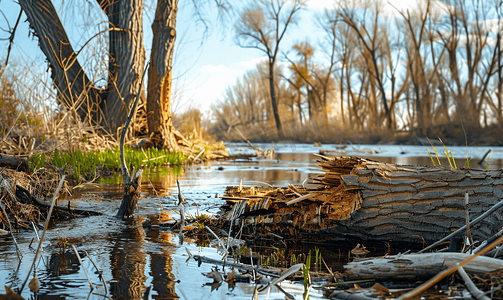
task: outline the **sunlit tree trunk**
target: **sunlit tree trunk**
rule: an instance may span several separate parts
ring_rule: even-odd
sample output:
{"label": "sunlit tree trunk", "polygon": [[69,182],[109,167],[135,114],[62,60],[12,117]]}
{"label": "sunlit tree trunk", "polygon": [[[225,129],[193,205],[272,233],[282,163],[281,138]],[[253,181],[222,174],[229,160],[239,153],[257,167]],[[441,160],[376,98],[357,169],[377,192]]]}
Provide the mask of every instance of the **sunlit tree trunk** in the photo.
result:
{"label": "sunlit tree trunk", "polygon": [[53,5],[50,0],[40,0],[36,1],[28,0],[20,0],[19,3],[25,13],[33,31],[38,38],[40,47],[47,59],[51,71],[51,77],[57,89],[57,98],[60,103],[68,108],[74,108],[78,115],[82,117],[91,116],[97,119],[98,105],[101,97],[96,89],[92,86],[91,82],[76,59],[76,54],[71,45],[67,35]]}
{"label": "sunlit tree trunk", "polygon": [[[140,80],[145,64],[145,51],[143,41],[143,1],[137,0],[97,1],[103,11],[107,15],[109,23],[109,46],[108,81],[105,89],[97,89],[86,75],[76,58],[76,54],[70,43],[69,39],[53,5],[50,0],[20,0],[19,4],[26,14],[31,27],[38,38],[41,49],[48,60],[54,85],[58,92],[57,100],[62,106],[71,111],[75,111],[82,120],[86,120],[91,125],[96,125],[115,136],[126,120],[129,109],[139,91]],[[148,100],[141,94],[139,107],[148,107],[148,128],[158,145],[174,150],[178,147],[174,136],[170,108],[171,78],[177,1],[159,0],[153,27],[154,34],[148,85]]]}
{"label": "sunlit tree trunk", "polygon": [[155,18],[152,26],[153,34],[152,48],[148,76],[149,74],[147,101],[148,129],[153,136],[154,142],[163,146],[171,150],[176,150],[178,146],[173,134],[173,127],[170,106],[172,74],[172,64],[174,45],[176,35],[175,26],[178,0],[158,0]]}

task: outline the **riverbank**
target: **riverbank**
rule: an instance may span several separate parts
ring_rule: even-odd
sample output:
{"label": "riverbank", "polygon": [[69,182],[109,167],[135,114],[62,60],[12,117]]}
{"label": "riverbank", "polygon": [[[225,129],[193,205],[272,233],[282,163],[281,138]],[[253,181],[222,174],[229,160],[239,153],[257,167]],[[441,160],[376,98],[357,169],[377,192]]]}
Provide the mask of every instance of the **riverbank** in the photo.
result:
{"label": "riverbank", "polygon": [[315,126],[307,125],[297,129],[285,128],[285,138],[278,140],[275,128],[260,128],[257,126],[241,131],[232,130],[224,135],[219,135],[216,137],[226,142],[243,142],[247,140],[253,143],[300,143],[345,144],[349,145],[354,144],[406,145],[430,145],[428,139],[435,145],[440,145],[439,137],[445,145],[449,146],[503,146],[503,140],[499,137],[503,136],[503,128],[496,126],[489,126],[485,128],[473,129],[466,129],[462,126],[438,126],[421,132],[417,131],[392,131],[384,129],[377,129],[373,131],[362,131],[340,128],[326,125],[322,126]]}

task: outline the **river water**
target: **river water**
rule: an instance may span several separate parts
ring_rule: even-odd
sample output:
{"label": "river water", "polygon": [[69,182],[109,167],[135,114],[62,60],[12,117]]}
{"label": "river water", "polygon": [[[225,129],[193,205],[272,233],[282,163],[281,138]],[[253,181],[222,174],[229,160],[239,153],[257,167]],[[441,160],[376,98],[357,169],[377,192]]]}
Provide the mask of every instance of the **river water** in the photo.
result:
{"label": "river water", "polygon": [[[217,197],[224,193],[226,186],[243,184],[249,186],[301,184],[307,179],[321,172],[312,153],[323,153],[346,155],[357,155],[391,163],[433,165],[426,149],[434,153],[432,146],[330,145],[315,146],[304,144],[255,144],[263,150],[274,148],[276,152],[270,157],[261,159],[220,161],[215,161],[174,170],[154,170],[144,176],[144,188],[135,218],[129,222],[120,221],[114,217],[121,200],[122,186],[114,184],[104,184],[75,191],[73,196],[60,201],[72,201],[73,205],[102,212],[103,216],[54,221],[44,237],[42,258],[36,262],[36,273],[41,285],[37,299],[106,299],[104,295],[113,299],[139,299],[148,287],[152,288],[152,299],[252,299],[254,284],[244,283],[213,285],[211,280],[200,273],[210,272],[212,266],[207,264],[198,265],[188,253],[220,259],[216,248],[199,246],[193,241],[180,239],[175,233],[165,228],[154,226],[141,226],[143,222],[156,222],[160,219],[165,221],[179,216],[175,212],[178,192],[175,187],[178,178],[192,214],[215,214],[223,202]],[[37,243],[34,231],[25,230],[15,234],[23,259],[18,259],[13,241],[10,236],[0,236],[0,295],[5,293],[4,285],[18,290],[27,277],[35,252]],[[488,150],[492,149],[489,159],[489,169],[503,169],[503,147],[450,147],[458,167],[465,165],[467,153],[470,159],[470,167],[486,169],[487,158],[481,165],[476,164]],[[304,288],[301,283],[286,281],[280,284],[282,289],[297,299],[301,299]],[[336,265],[337,253],[336,246],[321,247],[322,257],[331,265]],[[255,151],[245,144],[231,143],[226,145],[231,154],[249,154]],[[259,295],[259,299],[285,299],[285,294],[276,287]],[[21,294],[26,300],[35,296],[26,285]],[[312,289],[310,298],[324,298],[322,291]],[[68,245],[63,250],[58,243],[58,236],[67,238]],[[448,164],[441,148],[436,146],[443,165]],[[71,244],[82,254],[82,265],[78,261]],[[92,293],[87,276],[95,288]]]}

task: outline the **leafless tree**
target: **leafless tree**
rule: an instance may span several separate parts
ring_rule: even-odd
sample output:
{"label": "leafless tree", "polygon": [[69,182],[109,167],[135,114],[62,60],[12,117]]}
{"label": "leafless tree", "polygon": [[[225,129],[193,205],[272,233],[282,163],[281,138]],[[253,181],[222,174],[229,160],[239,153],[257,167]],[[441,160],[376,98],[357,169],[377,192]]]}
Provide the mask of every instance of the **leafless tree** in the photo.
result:
{"label": "leafless tree", "polygon": [[280,44],[289,26],[296,23],[297,19],[297,12],[305,6],[305,0],[294,0],[290,1],[284,0],[257,0],[252,4],[244,9],[235,25],[236,33],[236,43],[242,47],[249,48],[255,48],[265,53],[268,57],[269,73],[270,98],[278,135],[281,138],[284,134],[278,110],[278,106],[274,83],[275,67]]}
{"label": "leafless tree", "polygon": [[[368,66],[368,71],[373,79],[370,86],[373,89],[377,88],[379,92],[386,122],[388,129],[393,128],[392,112],[386,95],[386,91],[384,83],[382,62],[383,56],[382,49],[382,35],[380,26],[382,9],[382,1],[364,1],[363,13],[358,13],[359,7],[348,7],[342,8],[339,12],[340,19],[353,29],[359,39],[363,49],[362,54]],[[372,104],[374,113],[376,113],[377,106]],[[372,91],[371,98],[378,91]]]}

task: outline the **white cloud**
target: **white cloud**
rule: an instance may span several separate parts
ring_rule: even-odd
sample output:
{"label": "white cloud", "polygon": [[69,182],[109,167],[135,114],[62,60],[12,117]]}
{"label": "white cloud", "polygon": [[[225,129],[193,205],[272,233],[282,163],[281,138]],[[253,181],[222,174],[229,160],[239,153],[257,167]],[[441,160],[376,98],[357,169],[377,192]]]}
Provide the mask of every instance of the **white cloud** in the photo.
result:
{"label": "white cloud", "polygon": [[252,69],[255,68],[258,63],[261,63],[267,61],[267,57],[265,56],[257,58],[255,58],[250,60],[239,62],[239,66],[243,67],[248,70],[248,69]]}
{"label": "white cloud", "polygon": [[503,19],[488,19],[481,22],[484,27],[484,29],[494,34],[497,34],[500,28],[503,28]]}

